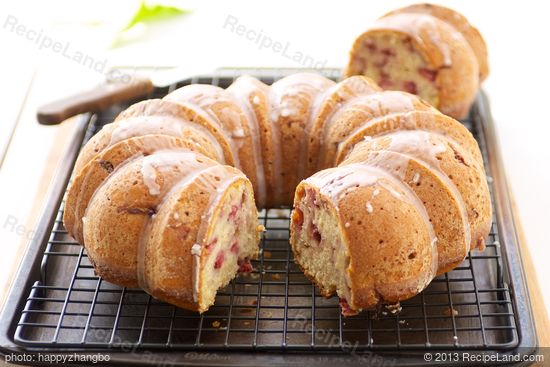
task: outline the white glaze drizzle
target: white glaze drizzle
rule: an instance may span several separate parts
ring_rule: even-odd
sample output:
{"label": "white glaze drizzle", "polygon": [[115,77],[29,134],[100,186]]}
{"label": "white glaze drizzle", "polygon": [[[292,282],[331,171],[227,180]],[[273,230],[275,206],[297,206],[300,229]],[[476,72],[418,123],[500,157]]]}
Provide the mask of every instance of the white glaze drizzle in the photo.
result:
{"label": "white glaze drizzle", "polygon": [[299,145],[299,158],[297,164],[297,178],[300,180],[306,177],[306,166],[309,159],[308,155],[309,151],[309,141],[311,129],[314,122],[321,112],[325,101],[329,92],[335,90],[337,84],[332,81],[317,74],[305,73],[292,75],[292,79],[296,84],[296,86],[302,85],[302,92],[308,96],[309,111],[305,116],[304,130]]}
{"label": "white glaze drizzle", "polygon": [[[202,125],[188,120],[175,114],[167,114],[168,111],[154,110],[146,110],[135,116],[124,117],[124,112],[115,119],[114,123],[115,127],[111,133],[110,141],[107,147],[115,144],[121,141],[134,137],[155,134],[170,135],[178,137],[183,137],[188,127],[197,132],[210,142],[209,147],[214,148],[216,160],[221,163],[225,163],[225,156],[222,148],[217,138],[213,135],[211,131]],[[131,106],[127,111],[133,110]],[[211,125],[217,127],[216,123]],[[195,144],[201,146],[200,142]],[[183,102],[178,104],[185,105]],[[167,103],[166,100],[161,102]],[[210,120],[206,116],[205,119]]]}
{"label": "white glaze drizzle", "polygon": [[[440,126],[437,125],[434,115],[429,112],[425,114],[424,125],[425,130],[420,130],[418,124],[416,115],[418,111],[411,111],[403,114],[399,118],[399,123],[393,130],[389,130],[382,134],[376,136],[377,138],[395,134],[397,135],[392,148],[385,148],[388,150],[392,149],[396,151],[400,148],[403,153],[414,154],[427,165],[437,171],[435,174],[439,176],[441,180],[445,181],[458,199],[461,204],[460,208],[467,219],[467,210],[462,197],[458,191],[455,184],[449,179],[445,173],[441,172],[438,161],[435,155],[447,149],[440,144],[426,144],[425,140],[411,144],[406,139],[402,141],[401,136],[405,137],[409,133],[418,135],[427,134],[434,134],[443,138],[454,144],[462,146],[449,136],[444,134]],[[344,141],[339,144],[338,150],[341,151],[348,146],[354,137],[375,124],[391,119],[399,114],[389,114],[372,120],[365,125],[361,125]],[[466,236],[471,236],[471,232],[469,228],[469,221],[467,221],[468,230],[465,230]],[[373,149],[377,149],[377,139],[373,143]],[[470,245],[468,240],[468,250]]]}
{"label": "white glaze drizzle", "polygon": [[[441,168],[439,160],[437,158],[438,155],[447,151],[447,147],[440,139],[448,139],[440,134],[419,130],[408,130],[406,131],[396,131],[379,137],[379,139],[390,138],[390,143],[386,150],[402,154],[411,156],[418,160],[430,168],[432,173],[445,183],[456,199],[462,216],[466,219],[464,222],[464,230],[466,237],[466,250],[469,251],[471,242],[471,229],[469,224],[467,207],[460,192],[455,184]],[[438,141],[434,141],[433,137],[439,137]],[[420,176],[416,179],[419,180]]]}
{"label": "white glaze drizzle", "polygon": [[[139,153],[140,154],[133,155],[129,157],[125,160],[117,165],[111,173],[95,188],[94,192],[87,203],[83,218],[88,218],[91,204],[97,196],[98,192],[112,179],[117,181],[117,176],[122,169],[128,164],[132,161],[143,157],[143,154]],[[92,176],[93,170],[88,170],[85,181],[83,182],[87,182]],[[80,207],[82,198],[79,193],[77,200],[77,207]],[[83,227],[88,224],[88,219],[82,223]],[[79,227],[75,227],[77,231]]]}
{"label": "white glaze drizzle", "polygon": [[202,250],[202,246],[200,244],[196,243],[192,246],[191,250],[191,254],[200,257]]}
{"label": "white glaze drizzle", "polygon": [[[333,82],[319,75],[310,73],[293,74],[277,81],[270,87],[270,101],[271,106],[269,116],[273,127],[272,132],[278,137],[275,144],[276,150],[282,157],[281,137],[281,133],[278,120],[280,116],[287,117],[296,113],[295,109],[291,107],[289,97],[295,97],[300,94],[309,99],[309,112],[306,116],[305,125],[306,127],[300,142],[300,156],[304,157],[306,150],[305,144],[309,141],[309,130],[311,126],[313,116],[320,107],[321,100],[317,100],[320,91],[327,89]],[[279,199],[282,191],[282,177],[281,175],[282,165],[279,159],[274,169],[276,179],[275,183],[276,197]],[[304,177],[306,159],[302,159],[296,162],[297,169],[296,173],[298,178]]]}
{"label": "white glaze drizzle", "polygon": [[439,167],[439,162],[436,155],[443,153],[447,150],[447,146],[443,142],[439,141],[433,142],[431,138],[432,133],[420,130],[406,130],[404,131],[395,131],[379,137],[381,138],[386,137],[390,139],[390,145],[385,149],[392,151],[409,154],[426,162],[435,167]]}
{"label": "white glaze drizzle", "polygon": [[[329,160],[331,136],[338,136],[337,147],[337,151],[341,149],[342,144],[350,137],[379,119],[400,113],[405,113],[415,110],[414,96],[400,91],[381,91],[375,93],[353,97],[345,102],[342,107],[329,118],[324,126],[323,138],[329,137],[322,150],[325,152],[325,157],[321,160],[322,168],[330,163]],[[363,115],[363,120],[357,123],[353,126],[348,126],[346,121],[341,118],[344,113],[348,113],[354,111]],[[342,134],[346,135],[342,138]]]}
{"label": "white glaze drizzle", "polygon": [[[108,174],[99,185],[95,188],[93,193],[86,204],[84,213],[82,216],[82,223],[76,220],[74,224],[74,233],[80,233],[81,229],[86,223],[85,219],[88,212],[89,204],[91,203],[99,189],[121,168],[126,164],[131,161],[138,158],[144,156],[140,153],[137,154],[128,157],[123,161],[114,167],[113,171]],[[76,200],[75,208],[82,208],[83,192],[81,191],[77,193]],[[85,177],[82,182],[88,183],[90,179],[92,179],[95,170],[91,169],[88,169]],[[81,170],[80,174],[83,172]],[[75,214],[78,215],[78,212]]]}
{"label": "white glaze drizzle", "polygon": [[[311,136],[311,130],[312,126],[322,123],[321,134],[312,138],[318,139],[320,147],[323,147],[325,140],[325,131],[326,125],[343,106],[348,104],[350,100],[359,95],[365,95],[376,92],[378,90],[361,77],[353,76],[326,89],[318,95],[313,109],[311,118],[312,124],[306,127],[306,131],[307,139],[301,156],[305,157],[304,161],[309,162],[310,158],[316,162],[313,167],[316,171],[320,169],[321,160],[319,156],[314,157],[310,157],[309,143]],[[343,100],[333,105],[329,103],[336,96]],[[330,109],[322,122],[318,120],[320,117],[329,107]]]}
{"label": "white glaze drizzle", "polygon": [[414,111],[416,109],[414,101],[416,97],[400,91],[383,91],[362,96],[358,96],[347,101],[345,105],[336,113],[332,117],[325,126],[325,133],[329,134],[333,129],[335,124],[339,121],[342,114],[346,112],[355,111],[365,115],[364,119],[355,126],[350,132],[348,136],[352,136],[357,131],[363,128],[372,120],[385,117],[389,115]]}
{"label": "white glaze drizzle", "polygon": [[[146,253],[149,236],[155,220],[155,218],[151,218],[147,223],[142,230],[138,244],[137,259],[137,278],[139,287],[146,291],[150,290],[148,279],[145,273],[145,269]],[[167,200],[173,197],[176,193],[175,186],[182,187],[178,184],[173,186],[170,190],[166,191],[163,196],[158,198],[158,202],[155,209],[158,213],[158,208],[162,206]],[[194,177],[199,174],[204,170],[209,168],[187,172],[179,182],[185,181],[186,183],[190,183]]]}
{"label": "white glaze drizzle", "polygon": [[[209,180],[202,175],[197,179],[204,182],[205,186],[210,185],[210,196],[208,204],[206,206],[207,212],[200,217],[202,218],[197,234],[197,240],[196,244],[203,244],[206,239],[207,230],[210,225],[213,214],[218,205],[223,193],[227,190],[230,185],[243,176],[235,174],[235,172],[229,173],[225,167],[221,166],[216,166],[217,171],[219,169],[218,176],[223,177],[222,181],[220,182]],[[198,297],[200,289],[200,266],[201,264],[200,257],[198,263],[195,259],[193,273],[193,298],[194,302],[198,302]]]}
{"label": "white glaze drizzle", "polygon": [[[258,80],[246,75],[238,78],[226,91],[233,96],[233,100],[237,103],[245,114],[249,128],[252,135],[252,142],[254,153],[254,159],[256,170],[256,176],[257,190],[256,194],[259,207],[265,206],[266,202],[266,182],[264,164],[263,150],[261,146],[260,129],[259,122],[253,107],[250,104],[250,96],[254,93],[262,93],[262,87],[267,87]],[[253,98],[252,103],[256,105],[260,104],[261,100],[257,94]]]}
{"label": "white glaze drizzle", "polygon": [[231,151],[236,168],[242,169],[240,159],[239,152],[234,140],[231,135],[231,131],[226,128],[210,108],[213,103],[218,102],[225,101],[224,97],[220,96],[219,90],[225,92],[223,89],[209,85],[192,84],[178,89],[168,94],[164,99],[170,101],[175,102],[185,107],[194,111],[198,115],[209,122],[214,128],[222,134]]}
{"label": "white glaze drizzle", "polygon": [[[186,187],[192,184],[197,184],[203,189],[210,194],[210,200],[209,204],[212,204],[212,198],[221,195],[220,191],[216,189],[220,183],[216,180],[212,177],[225,177],[229,175],[228,168],[210,161],[199,162],[194,158],[188,163],[187,167],[190,167],[169,190],[165,190],[159,198],[156,207],[157,212],[169,199],[173,198]],[[155,217],[149,219],[147,224],[142,231],[138,247],[137,271],[138,285],[146,291],[150,289],[147,278],[145,274],[145,264],[147,243],[151,229],[154,224],[160,225],[160,223],[155,223]],[[194,299],[197,297],[195,295],[198,290],[195,286],[200,281],[200,260],[198,266],[193,269]],[[201,243],[203,234],[201,230],[204,220],[200,224],[196,243]],[[201,218],[207,218],[204,213]],[[168,151],[163,154],[169,154]],[[207,207],[208,212],[211,209]],[[193,261],[196,262],[196,256]],[[222,187],[224,182],[221,183]]]}
{"label": "white glaze drizzle", "polygon": [[182,122],[174,118],[162,116],[148,116],[142,117],[138,117],[123,119],[116,122],[115,127],[111,134],[109,146],[111,146],[121,141],[132,137],[150,134],[163,134],[181,137],[182,133]]}
{"label": "white glaze drizzle", "polygon": [[193,273],[192,277],[193,287],[193,301],[198,303],[198,296],[200,285],[200,277],[201,259],[202,247],[199,243],[194,243],[191,249],[191,253],[193,260]]}
{"label": "white glaze drizzle", "polygon": [[[179,145],[178,146],[174,140],[167,140],[165,136],[161,135],[142,135],[136,134],[138,139],[135,143],[141,147],[152,153],[174,150],[175,151],[188,151],[188,149]],[[99,188],[118,170],[131,161],[142,157],[143,153],[137,153],[127,157],[115,165],[114,170],[106,177],[102,181],[99,186],[94,189],[94,192],[86,204],[86,210]],[[86,175],[82,181],[84,183],[88,183],[92,178],[96,171],[85,166],[86,171]],[[77,194],[75,208],[82,208],[83,193],[82,191]],[[77,221],[75,221],[74,229],[75,233],[80,233],[81,223]],[[94,160],[108,158],[102,155],[98,155]],[[221,153],[222,161],[223,163],[223,153]],[[151,184],[154,188],[156,182]],[[150,172],[153,176],[155,174]],[[218,146],[216,141],[216,146]]]}
{"label": "white glaze drizzle", "polygon": [[[425,45],[427,40],[423,36],[427,36],[429,40],[440,52],[443,64],[435,67],[448,67],[452,65],[452,55],[450,47],[447,42],[442,40],[440,27],[445,27],[447,24],[431,15],[416,13],[412,16],[408,13],[403,13],[399,14],[394,14],[378,19],[372,29],[388,29],[400,31],[406,33],[411,36],[421,45]],[[452,29],[453,36],[460,37],[465,42],[460,32],[451,26],[448,27]]]}
{"label": "white glaze drizzle", "polygon": [[157,182],[158,172],[161,172],[165,170],[172,169],[176,165],[180,165],[189,164],[189,161],[195,161],[196,154],[190,151],[188,152],[167,153],[171,151],[166,152],[156,152],[161,154],[153,154],[145,157],[142,161],[140,172],[142,175],[143,182],[148,189],[150,195],[156,196],[160,194],[161,190],[160,184]]}
{"label": "white glaze drizzle", "polygon": [[373,213],[373,207],[370,201],[366,203],[366,209],[369,214]]}
{"label": "white glaze drizzle", "polygon": [[[471,242],[471,230],[468,218],[468,212],[462,196],[460,192],[452,180],[441,169],[437,155],[447,151],[447,146],[440,141],[433,142],[432,136],[438,136],[444,140],[445,137],[438,134],[419,130],[408,130],[406,131],[396,131],[383,135],[379,136],[374,140],[363,144],[369,144],[374,151],[370,154],[366,163],[375,165],[386,169],[391,172],[404,181],[406,168],[408,164],[408,160],[412,157],[428,167],[431,173],[444,183],[452,193],[458,205],[463,221],[463,226],[465,237],[465,245],[466,251],[469,251]],[[380,142],[385,139],[389,139],[389,145],[381,151],[377,151]],[[420,176],[417,172],[413,178],[412,183],[416,184],[420,181]]]}
{"label": "white glaze drizzle", "polygon": [[[435,244],[435,234],[424,205],[410,187],[399,179],[380,168],[371,166],[365,163],[353,163],[346,165],[327,169],[317,173],[305,180],[306,182],[318,187],[321,193],[332,200],[336,206],[345,194],[360,187],[377,185],[385,189],[393,196],[398,199],[408,203],[415,207],[418,213],[422,217],[430,236],[430,241]],[[400,193],[394,188],[398,186],[401,191]]]}
{"label": "white glaze drizzle", "polygon": [[281,79],[273,84],[268,90],[268,109],[267,114],[270,126],[271,126],[271,133],[274,151],[272,164],[273,170],[273,174],[272,191],[276,201],[280,201],[281,199],[283,189],[282,170],[282,157],[281,134],[279,123],[280,109],[285,90],[284,85],[286,79]]}
{"label": "white glaze drizzle", "polygon": [[157,177],[157,173],[155,167],[150,164],[143,164],[140,171],[142,175],[144,184],[147,186],[150,195],[160,195],[160,185],[156,181]]}
{"label": "white glaze drizzle", "polygon": [[[307,155],[308,151],[309,135],[313,121],[320,112],[324,98],[324,92],[335,86],[334,82],[317,74],[307,73],[298,73],[280,80],[275,83],[271,86],[272,95],[276,96],[272,101],[272,112],[270,116],[273,122],[278,120],[277,110],[281,100],[285,104],[282,108],[280,116],[287,117],[296,113],[296,111],[288,106],[289,97],[294,97],[298,95],[304,96],[307,100],[309,111],[305,114],[304,121],[305,128],[299,143],[300,149],[299,155],[301,159],[296,162],[296,174],[298,179],[304,179],[306,163],[308,159]],[[273,124],[279,129],[278,122]],[[276,185],[281,187],[281,181]],[[276,133],[280,134],[280,130]],[[280,146],[280,139],[278,145]]]}
{"label": "white glaze drizzle", "polygon": [[235,138],[242,138],[246,137],[244,130],[241,128],[233,130],[232,135]]}
{"label": "white glaze drizzle", "polygon": [[[157,176],[156,165],[152,163],[142,166],[142,173],[144,182],[148,188],[151,195],[160,195],[160,187],[156,181]],[[193,256],[198,254],[199,260],[198,266],[200,266],[200,253],[202,249],[198,243],[196,243],[191,250]],[[283,108],[280,113],[282,115],[290,115],[294,112],[287,106],[280,106]],[[393,188],[389,189],[385,186],[383,187],[389,190],[396,198],[403,199],[403,195],[394,189]],[[124,129],[122,129],[112,136],[116,136],[115,140],[127,133]],[[232,135],[235,137],[244,137],[239,135],[244,135],[244,131],[241,129],[242,134],[238,132],[238,129],[233,131]],[[163,128],[170,131],[175,131],[178,128],[168,125]],[[366,203],[368,213],[372,213],[372,206],[369,201]],[[298,93],[297,90],[293,90],[291,89],[287,95],[293,95]],[[216,197],[219,197],[220,193],[224,192],[224,190],[220,190],[219,188],[215,190],[217,194]],[[399,138],[395,139],[396,149],[399,149]],[[379,103],[376,107],[382,112],[383,105],[382,108]],[[373,196],[377,195],[378,189],[373,192]],[[436,239],[435,236],[431,242],[435,244]],[[253,99],[253,103],[256,103],[257,96]],[[344,225],[349,228],[349,222]],[[394,144],[394,140],[392,137],[392,144]],[[162,162],[158,164],[162,167]],[[199,245],[198,249],[194,246]],[[397,173],[402,174],[402,171]],[[193,298],[196,298],[195,293]],[[375,183],[380,181],[376,180]],[[366,182],[370,185],[369,181]],[[235,134],[236,130],[238,134]],[[259,139],[255,140],[259,142]]]}
{"label": "white glaze drizzle", "polygon": [[[116,182],[119,180],[118,176],[126,173],[125,167],[133,161],[139,159],[145,160],[148,159],[153,161],[146,164],[158,164],[159,168],[164,169],[168,167],[171,160],[173,166],[182,166],[191,171],[200,172],[199,167],[211,166],[216,163],[204,157],[203,163],[199,162],[196,158],[200,156],[196,153],[186,149],[170,149],[156,152],[152,155],[145,157],[140,154],[129,158],[125,161],[119,164],[111,173],[96,189],[89,202],[92,203],[100,191],[110,181]],[[144,268],[146,239],[148,236],[152,221],[157,217],[153,214],[148,220],[142,229],[140,239],[137,245],[137,274],[138,285],[146,291],[149,289],[145,275]],[[162,204],[171,191],[163,188],[159,191],[159,195],[155,195],[158,203],[155,207],[158,212],[158,207]],[[89,217],[89,210],[92,205],[88,204],[84,217]],[[156,155],[165,155],[165,157],[150,158]],[[83,225],[88,225],[87,220]],[[140,162],[141,168],[144,162]]]}
{"label": "white glaze drizzle", "polygon": [[[343,151],[349,153],[354,146],[356,141],[361,139],[365,135],[372,135],[372,129],[376,131],[376,137],[397,131],[404,130],[413,130],[433,132],[443,135],[449,140],[454,141],[450,136],[445,135],[442,129],[442,125],[438,125],[434,116],[438,116],[431,111],[421,111],[413,110],[413,111],[397,113],[391,113],[387,115],[374,118],[366,123],[359,124],[349,135],[346,139],[338,143],[338,155],[342,157]],[[418,125],[418,119],[422,118],[423,124],[422,129]],[[421,117],[416,115],[421,113]]]}

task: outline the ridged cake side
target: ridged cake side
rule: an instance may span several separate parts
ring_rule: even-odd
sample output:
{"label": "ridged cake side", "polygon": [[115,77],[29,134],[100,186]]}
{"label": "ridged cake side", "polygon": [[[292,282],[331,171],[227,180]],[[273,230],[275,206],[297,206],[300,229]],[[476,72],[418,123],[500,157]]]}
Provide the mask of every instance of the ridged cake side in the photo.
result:
{"label": "ridged cake side", "polygon": [[270,86],[245,75],[227,89],[202,85],[188,85],[162,98],[133,104],[91,139],[79,156],[67,197],[64,221],[68,232],[84,245],[97,273],[107,280],[124,286],[139,286],[157,298],[202,313],[213,304],[217,290],[227,284],[239,271],[251,271],[250,261],[258,252],[257,207],[290,205],[296,185],[290,240],[296,261],[327,297],[338,293],[345,315],[386,303],[392,303],[412,297],[426,287],[435,275],[452,269],[463,260],[471,248],[483,249],[483,240],[488,233],[492,214],[480,150],[469,130],[452,118],[444,115],[417,96],[400,91],[382,91],[372,80],[360,75],[335,83],[318,75],[303,73],[284,78]]}

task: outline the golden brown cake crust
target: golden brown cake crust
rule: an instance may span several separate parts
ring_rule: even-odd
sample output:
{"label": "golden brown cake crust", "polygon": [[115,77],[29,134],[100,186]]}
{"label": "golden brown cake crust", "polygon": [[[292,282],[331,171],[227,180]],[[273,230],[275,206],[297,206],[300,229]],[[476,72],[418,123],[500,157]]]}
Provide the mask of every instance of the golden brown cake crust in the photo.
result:
{"label": "golden brown cake crust", "polygon": [[385,16],[397,13],[419,13],[428,14],[437,18],[451,25],[462,34],[471,47],[477,59],[479,66],[480,78],[480,83],[486,79],[489,73],[488,56],[487,47],[485,42],[478,29],[469,23],[466,17],[456,11],[440,5],[424,3],[414,4],[390,12]]}
{"label": "golden brown cake crust", "polygon": [[132,138],[120,142],[103,150],[84,166],[79,170],[77,175],[73,179],[72,183],[68,190],[64,213],[64,222],[66,230],[80,243],[84,243],[82,232],[82,218],[85,216],[85,212],[90,200],[97,189],[119,165],[124,164],[129,160],[139,156],[148,155],[160,150],[179,148],[188,148],[188,142],[180,138],[163,135],[147,135]]}
{"label": "golden brown cake crust", "polygon": [[306,169],[303,177],[309,177],[320,169],[321,165],[322,146],[324,145],[325,138],[324,133],[327,122],[331,120],[336,112],[342,109],[345,105],[359,96],[363,96],[381,91],[380,87],[370,79],[363,76],[352,76],[345,79],[326,92],[326,96],[320,105],[319,111],[312,122],[308,139],[306,146],[307,150],[307,155],[301,159],[306,159]]}
{"label": "golden brown cake crust", "polygon": [[121,120],[127,119],[133,117],[145,116],[172,117],[179,119],[184,123],[189,123],[204,128],[213,136],[215,140],[221,147],[225,163],[233,166],[237,160],[233,147],[229,139],[221,128],[209,117],[191,106],[179,104],[165,99],[152,99],[136,103],[120,113],[114,121],[116,123]]}
{"label": "golden brown cake crust", "polygon": [[[214,222],[228,220],[216,216],[217,210],[225,201],[226,194],[231,187],[237,187],[253,201],[253,191],[250,181],[238,170],[229,166],[225,166],[189,150],[173,149],[156,151],[146,156],[138,156],[121,165],[104,180],[90,200],[85,212],[83,237],[89,257],[94,265],[97,274],[109,281],[126,286],[140,286],[154,296],[203,312],[211,305],[203,303],[200,297],[201,289],[195,283],[195,279],[202,280],[202,271],[194,262],[194,246],[205,247],[204,242]],[[246,231],[254,234],[254,244],[259,240],[254,221],[248,221]],[[254,206],[248,206],[245,212],[255,219],[257,215]],[[208,256],[205,251],[200,258],[203,263]],[[252,257],[255,252],[245,255]]]}
{"label": "golden brown cake crust", "polygon": [[83,148],[75,164],[74,172],[78,172],[95,156],[103,150],[121,140],[147,134],[156,134],[176,136],[185,138],[187,145],[194,145],[191,149],[223,161],[232,165],[234,161],[230,146],[220,131],[205,118],[192,111],[171,102],[155,99],[151,99],[134,104],[119,114],[113,123],[105,125]]}
{"label": "golden brown cake crust", "polygon": [[[124,165],[110,175],[95,192],[86,210],[83,231],[84,242],[90,258],[95,259],[95,263],[120,275],[123,279],[137,283],[137,276],[138,246],[141,240],[141,233],[151,218],[156,214],[164,196],[180,181],[187,175],[193,174],[196,170],[202,170],[216,165],[215,161],[210,160],[205,157],[201,158],[191,151],[190,150],[160,152],[146,157],[139,157]],[[154,177],[154,183],[148,178],[147,172],[156,165],[162,167],[162,171],[157,171],[158,176]],[[198,213],[201,207],[196,207]],[[194,158],[199,157],[200,162]]]}
{"label": "golden brown cake crust", "polygon": [[281,161],[281,169],[279,173],[279,177],[275,179],[280,193],[275,194],[280,197],[281,203],[292,203],[295,188],[302,178],[299,171],[303,173],[302,158],[306,151],[302,149],[306,143],[311,126],[311,118],[317,113],[319,98],[324,96],[321,94],[336,84],[321,75],[301,73],[292,75],[274,83],[271,87],[271,98],[270,121],[278,136]]}
{"label": "golden brown cake crust", "polygon": [[[396,152],[407,155],[410,159],[388,158],[391,164],[407,164],[406,174],[402,173],[403,179],[414,191],[423,190],[416,194],[423,200],[432,220],[438,240],[439,264],[438,274],[444,273],[462,262],[469,250],[478,247],[480,236],[484,237],[488,232],[492,217],[489,191],[484,176],[483,168],[478,166],[471,156],[458,145],[443,136],[429,132],[417,131],[399,131],[358,143],[343,164],[371,161],[378,166],[386,162],[375,155],[381,153]],[[438,198],[438,186],[450,199]],[[450,204],[449,199],[455,202]]]}
{"label": "golden brown cake crust", "polygon": [[244,111],[249,110],[248,117],[252,125],[255,125],[258,152],[254,153],[261,159],[263,172],[263,192],[260,192],[256,195],[259,207],[270,207],[282,205],[281,204],[275,194],[275,182],[274,178],[275,172],[276,160],[281,158],[276,152],[275,143],[272,138],[273,135],[272,126],[268,118],[269,114],[269,87],[257,79],[246,75],[237,78],[227,89],[227,92],[232,95],[234,100],[241,103]]}
{"label": "golden brown cake crust", "polygon": [[[193,245],[200,244],[204,249],[206,245],[204,242],[207,237],[207,233],[199,233],[203,220],[200,216],[191,214],[190,210],[202,213],[212,212],[212,217],[216,219],[218,210],[225,197],[212,194],[216,192],[205,192],[205,186],[196,180],[169,198],[159,211],[150,225],[144,250],[143,267],[143,274],[144,280],[140,282],[144,289],[157,298],[175,300],[177,305],[182,305],[197,311],[204,312],[209,305],[199,303],[201,287],[200,283],[194,298],[194,276],[204,268],[206,256],[201,256],[201,269],[195,269],[194,259],[191,255]],[[246,192],[253,193],[251,183],[236,169],[226,166],[215,166],[204,174],[218,177],[230,186],[247,186]],[[194,204],[195,208],[189,208],[190,201]],[[223,191],[225,196],[228,190]]]}
{"label": "golden brown cake crust", "polygon": [[[314,190],[319,196],[317,205],[328,210],[338,222],[338,228],[345,243],[349,258],[348,274],[351,298],[346,301],[355,309],[372,309],[381,303],[393,303],[412,297],[425,287],[434,275],[437,264],[437,251],[433,250],[432,235],[425,224],[427,219],[419,212],[422,208],[403,198],[410,195],[390,177],[384,177],[372,185],[362,186],[336,198],[329,197],[323,191],[323,185],[318,184],[314,176],[298,185],[295,206],[299,207],[298,202],[302,196],[301,191]],[[296,228],[291,226],[292,238],[296,238]],[[296,249],[296,244],[292,240],[294,252],[300,253],[300,249]],[[360,165],[352,169],[356,172],[361,170]],[[326,289],[325,295],[332,294],[331,290]],[[371,211],[366,210],[368,206],[372,207]],[[300,255],[296,258],[300,263]]]}
{"label": "golden brown cake crust", "polygon": [[342,108],[332,116],[331,120],[325,123],[325,128],[323,134],[323,144],[321,150],[321,160],[318,168],[322,169],[335,166],[339,144],[344,141],[364,126],[368,126],[370,121],[396,114],[417,111],[431,111],[437,113],[435,109],[422,100],[411,94],[398,91],[381,91],[354,98]]}
{"label": "golden brown cake crust", "polygon": [[336,162],[341,162],[349,153],[357,143],[365,139],[365,137],[373,137],[393,131],[404,130],[422,130],[435,132],[445,136],[455,141],[471,154],[473,158],[479,165],[483,164],[482,156],[478,145],[471,133],[459,122],[447,116],[437,112],[425,111],[415,111],[411,112],[388,115],[374,120],[356,131],[344,141],[339,143],[338,152],[336,158]]}
{"label": "golden brown cake crust", "polygon": [[237,103],[233,100],[232,95],[222,88],[210,85],[192,84],[175,90],[164,97],[164,100],[175,102],[190,109],[195,109],[199,115],[202,113],[210,119],[215,121],[215,125],[222,131],[231,148],[234,153],[235,162],[234,166],[242,170],[251,181],[257,193],[259,190],[259,176],[263,176],[263,169],[259,170],[262,165],[261,156],[254,154],[255,150],[255,137],[252,132],[251,126],[245,113]]}

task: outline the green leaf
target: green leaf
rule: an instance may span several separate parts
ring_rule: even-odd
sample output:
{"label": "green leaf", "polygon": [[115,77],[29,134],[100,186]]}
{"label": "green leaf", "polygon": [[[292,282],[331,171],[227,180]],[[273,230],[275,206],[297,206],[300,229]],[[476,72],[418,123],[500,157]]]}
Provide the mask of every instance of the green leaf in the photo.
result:
{"label": "green leaf", "polygon": [[142,0],[139,8],[131,19],[125,27],[121,30],[122,32],[128,30],[136,25],[141,23],[145,23],[162,20],[176,16],[188,13],[189,11],[177,7],[161,5],[162,4],[152,4],[148,5],[146,1]]}

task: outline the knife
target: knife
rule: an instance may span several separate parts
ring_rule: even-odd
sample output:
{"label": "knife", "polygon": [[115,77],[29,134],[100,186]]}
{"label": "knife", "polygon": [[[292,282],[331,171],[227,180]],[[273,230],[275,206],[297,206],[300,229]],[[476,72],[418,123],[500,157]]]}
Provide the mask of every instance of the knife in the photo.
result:
{"label": "knife", "polygon": [[154,74],[154,83],[150,77],[141,75],[130,76],[126,74],[121,74],[125,77],[113,78],[92,89],[69,96],[46,104],[38,108],[37,113],[38,122],[43,125],[55,125],[60,123],[71,117],[82,113],[98,111],[109,107],[117,103],[123,102],[145,96],[152,92],[156,87],[164,87],[169,85],[175,81],[179,81],[189,77],[189,75],[196,75],[201,73],[198,70],[182,72],[182,68],[169,68]]}

